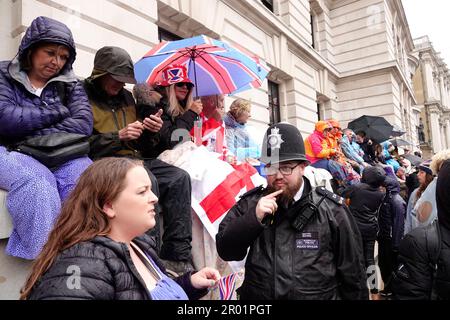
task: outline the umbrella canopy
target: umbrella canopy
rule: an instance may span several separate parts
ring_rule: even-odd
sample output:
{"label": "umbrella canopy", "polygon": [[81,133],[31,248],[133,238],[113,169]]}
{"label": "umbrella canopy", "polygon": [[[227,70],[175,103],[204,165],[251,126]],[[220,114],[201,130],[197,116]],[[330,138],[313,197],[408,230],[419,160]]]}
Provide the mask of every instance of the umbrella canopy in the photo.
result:
{"label": "umbrella canopy", "polygon": [[393,128],[391,135],[393,137],[397,137],[401,136],[407,132],[398,126],[396,125],[394,125]]}
{"label": "umbrella canopy", "polygon": [[245,88],[256,88],[262,85],[262,81],[268,75],[269,68],[255,56],[251,56],[221,41],[203,35],[195,37],[176,41],[162,42],[149,51],[146,55],[135,64],[135,75],[138,82],[146,82],[152,85],[163,81],[162,70],[169,65],[184,65],[188,71],[188,77],[195,83],[196,96],[204,96],[216,94],[229,94]]}
{"label": "umbrella canopy", "polygon": [[356,134],[360,131],[364,131],[367,137],[378,142],[387,141],[391,135],[393,127],[387,120],[381,117],[364,115],[352,121],[348,124],[348,128],[352,129]]}
{"label": "umbrella canopy", "polygon": [[393,145],[398,147],[403,146],[411,146],[415,145],[413,143],[403,139],[399,138],[394,138],[389,140]]}
{"label": "umbrella canopy", "polygon": [[409,160],[411,163],[413,165],[417,167],[419,165],[425,160],[413,154],[406,154],[402,156],[404,157],[404,158]]}

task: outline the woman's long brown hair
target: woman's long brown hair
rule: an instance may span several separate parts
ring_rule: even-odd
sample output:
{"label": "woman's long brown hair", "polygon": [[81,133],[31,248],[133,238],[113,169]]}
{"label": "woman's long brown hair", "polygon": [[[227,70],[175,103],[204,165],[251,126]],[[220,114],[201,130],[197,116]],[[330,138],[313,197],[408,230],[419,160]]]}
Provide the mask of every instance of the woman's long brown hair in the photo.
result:
{"label": "woman's long brown hair", "polygon": [[52,265],[58,253],[78,243],[92,239],[99,235],[107,235],[111,228],[109,220],[104,212],[102,208],[106,203],[114,201],[125,187],[125,180],[127,172],[134,167],[143,165],[141,161],[124,158],[105,158],[95,162],[89,167],[85,171],[81,176],[75,188],[63,205],[61,212],[49,236],[48,240],[40,254],[33,264],[31,273],[21,291],[20,299],[27,299],[33,287],[40,278]]}
{"label": "woman's long brown hair", "polygon": [[422,194],[431,182],[433,181],[434,177],[431,175],[427,173],[426,172],[425,182],[424,184],[420,184],[417,191],[414,204],[418,201]]}

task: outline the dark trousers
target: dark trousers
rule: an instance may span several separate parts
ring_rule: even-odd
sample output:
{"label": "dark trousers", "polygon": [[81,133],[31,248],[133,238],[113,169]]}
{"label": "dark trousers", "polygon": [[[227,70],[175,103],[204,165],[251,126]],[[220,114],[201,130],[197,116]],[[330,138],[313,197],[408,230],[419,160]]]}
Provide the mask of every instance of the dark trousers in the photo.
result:
{"label": "dark trousers", "polygon": [[158,182],[159,194],[159,203],[162,210],[163,220],[163,228],[162,243],[160,253],[161,259],[176,261],[186,261],[191,259],[192,224],[191,211],[191,183],[189,174],[184,170],[168,164],[158,159],[145,160],[145,164],[155,176]]}
{"label": "dark trousers", "polygon": [[392,249],[392,242],[390,238],[379,238],[378,241],[379,246],[378,250],[379,264],[381,275],[385,287],[385,291],[390,291],[390,285],[392,273],[397,267],[397,255]]}
{"label": "dark trousers", "polygon": [[[367,277],[373,276],[374,268],[368,269],[370,266],[374,266],[375,265],[374,252],[375,244],[375,240],[364,240],[363,238],[363,249],[365,261],[365,265]],[[371,293],[377,293],[379,289],[375,288],[371,288]]]}

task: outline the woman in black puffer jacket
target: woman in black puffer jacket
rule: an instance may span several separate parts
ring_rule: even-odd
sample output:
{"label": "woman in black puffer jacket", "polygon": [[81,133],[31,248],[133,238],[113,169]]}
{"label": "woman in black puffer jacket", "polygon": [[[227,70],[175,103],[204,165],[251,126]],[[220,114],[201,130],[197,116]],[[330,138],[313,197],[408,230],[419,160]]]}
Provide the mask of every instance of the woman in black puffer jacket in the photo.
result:
{"label": "woman in black puffer jacket", "polygon": [[146,236],[139,236],[155,226],[155,214],[154,207],[158,198],[151,192],[151,181],[141,161],[124,158],[103,158],[92,165],[83,173],[76,187],[63,207],[61,214],[42,252],[35,262],[32,271],[21,293],[21,299],[41,300],[46,299],[141,300],[176,300],[197,299],[207,293],[207,288],[214,285],[220,276],[217,270],[210,268],[205,268],[195,273],[189,272],[173,280],[166,275],[164,268],[151,248],[153,242]]}
{"label": "woman in black puffer jacket", "polygon": [[438,217],[432,224],[424,227],[419,227],[413,230],[404,237],[400,244],[399,253],[399,266],[394,276],[393,285],[393,294],[396,299],[414,299],[418,300],[437,299],[450,300],[450,267],[450,160],[446,160],[443,164],[438,174],[436,190],[437,213]]}

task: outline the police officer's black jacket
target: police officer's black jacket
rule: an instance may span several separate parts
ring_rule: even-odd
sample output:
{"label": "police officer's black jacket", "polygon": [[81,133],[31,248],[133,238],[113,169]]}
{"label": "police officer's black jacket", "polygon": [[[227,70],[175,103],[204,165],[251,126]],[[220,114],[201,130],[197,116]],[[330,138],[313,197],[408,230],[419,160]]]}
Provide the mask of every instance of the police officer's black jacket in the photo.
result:
{"label": "police officer's black jacket", "polygon": [[[317,213],[300,233],[291,226],[286,209],[279,206],[272,224],[264,225],[257,220],[256,207],[258,200],[268,192],[261,187],[248,192],[228,213],[220,225],[216,240],[217,250],[221,258],[227,261],[244,259],[250,246],[245,267],[245,280],[239,291],[241,299],[368,299],[368,294],[362,249],[362,240],[354,219],[346,206],[332,200],[340,198],[330,192],[320,205]],[[308,180],[304,178],[305,188],[300,202],[312,201],[316,204],[322,197],[317,188],[312,190]],[[322,193],[329,192],[322,188]]]}

